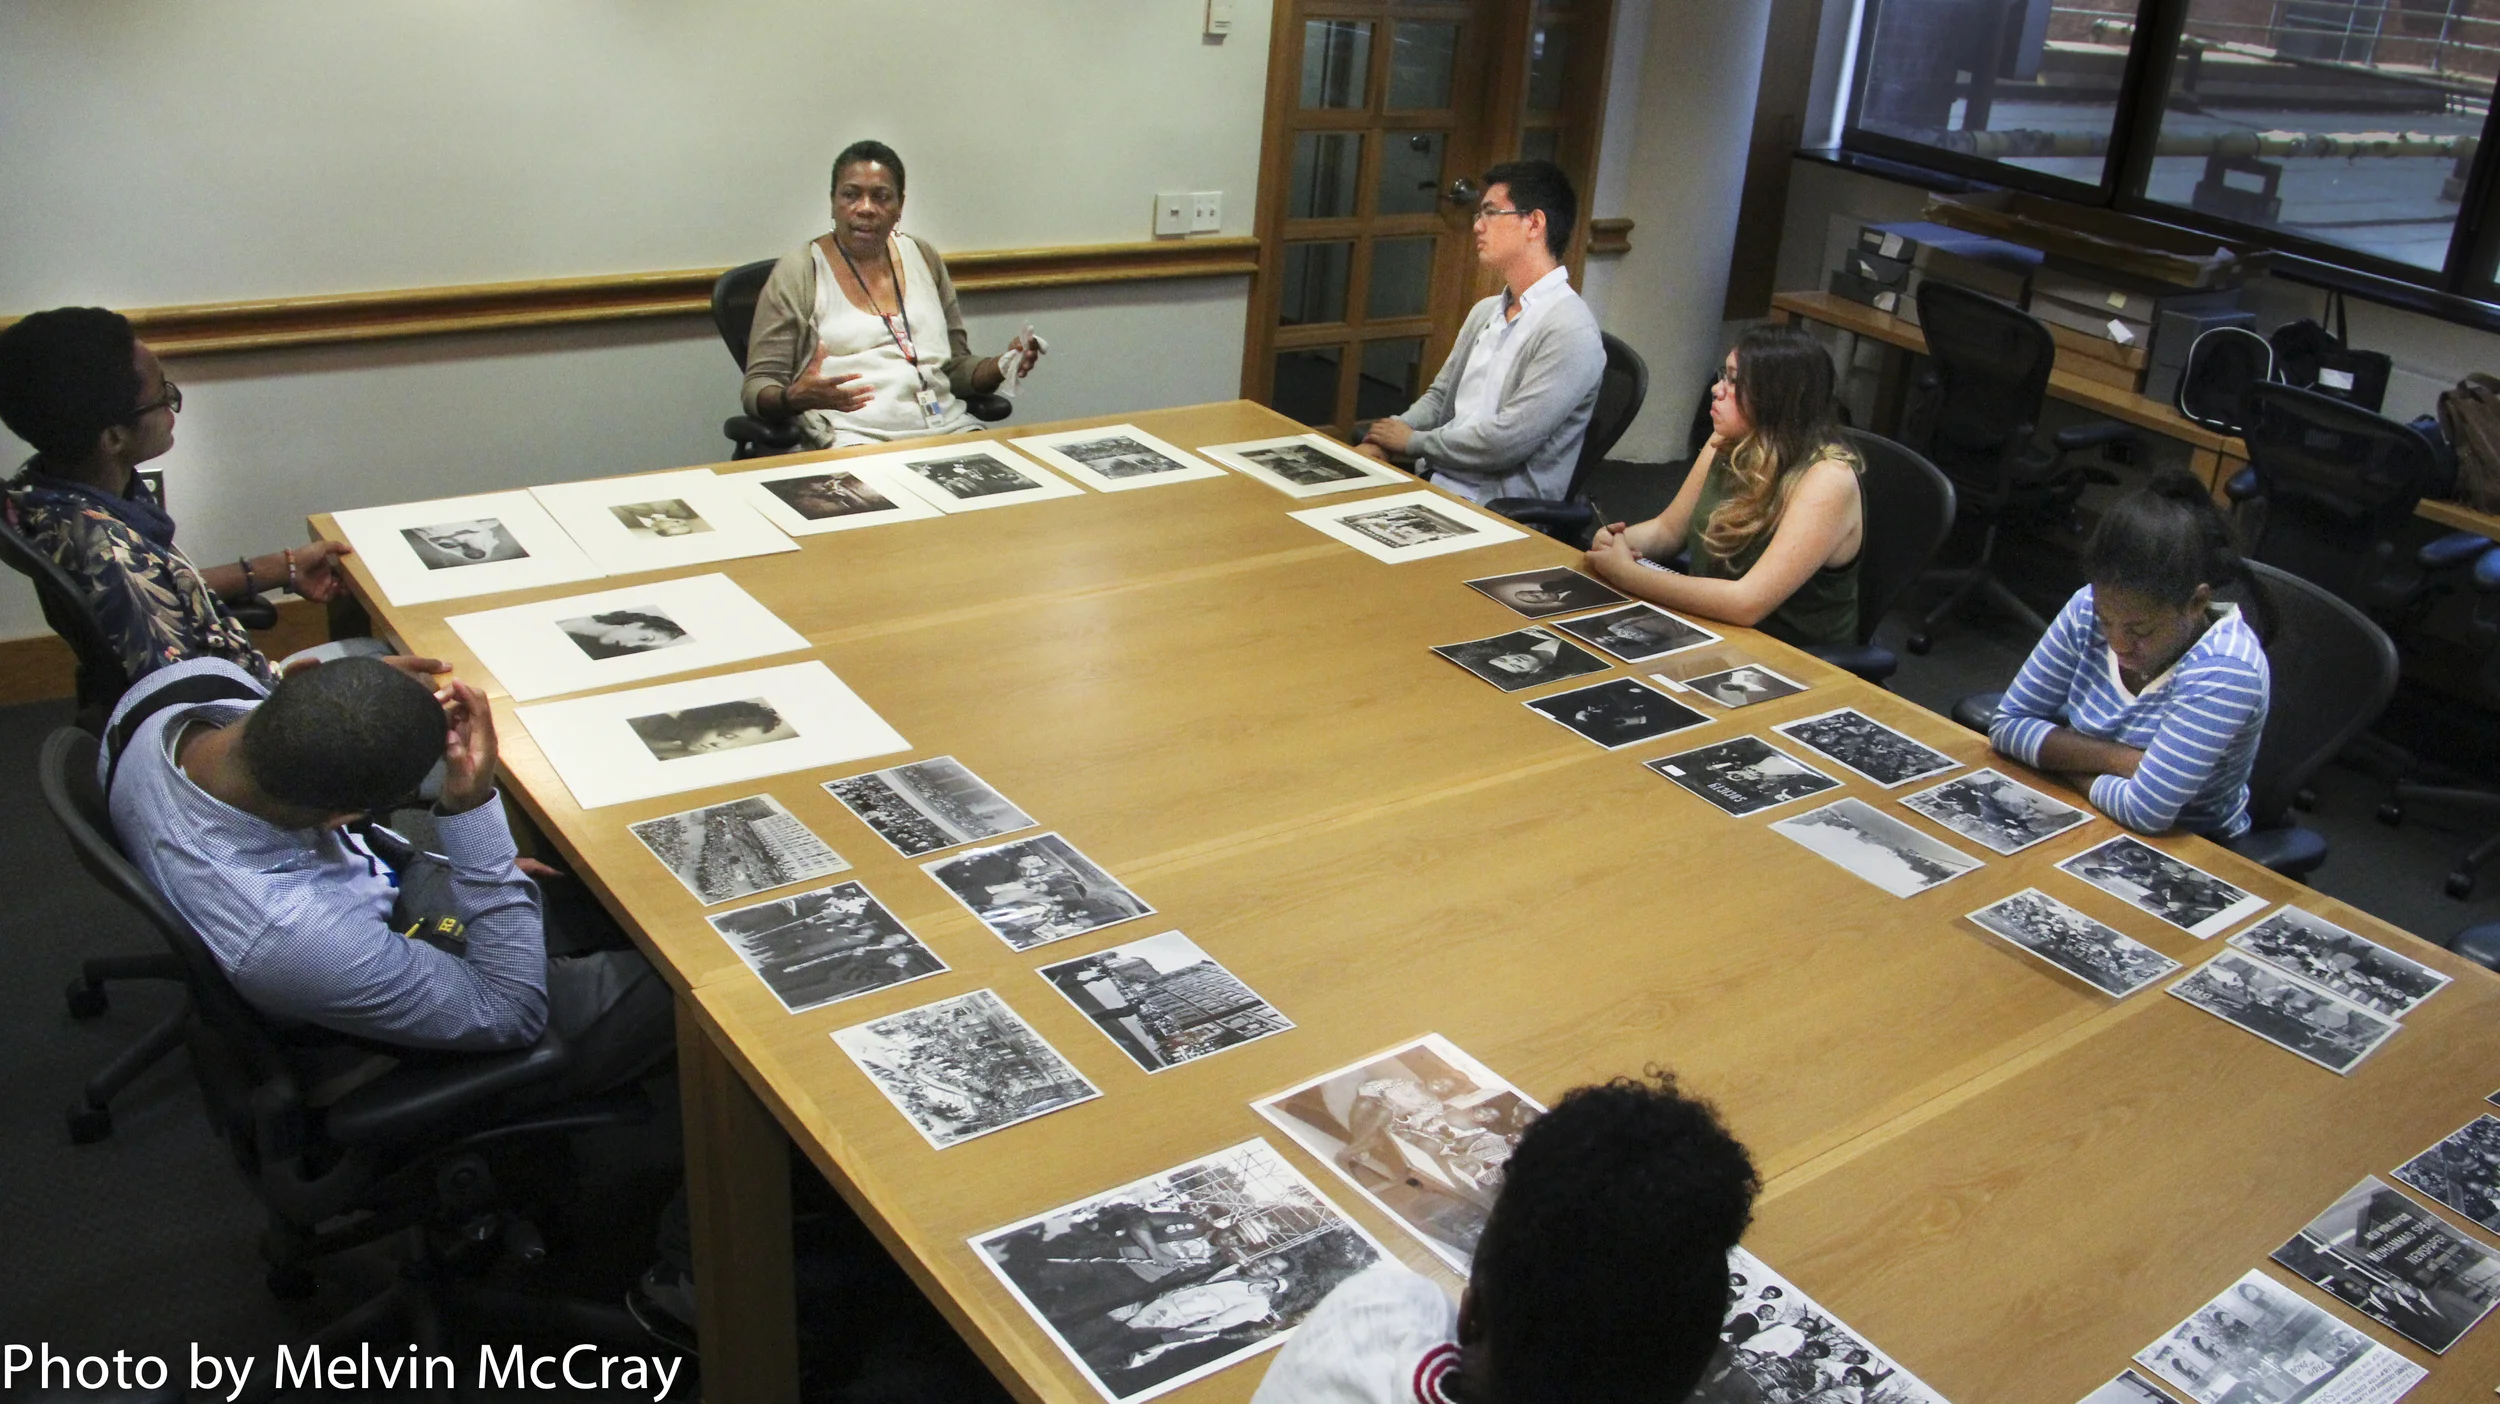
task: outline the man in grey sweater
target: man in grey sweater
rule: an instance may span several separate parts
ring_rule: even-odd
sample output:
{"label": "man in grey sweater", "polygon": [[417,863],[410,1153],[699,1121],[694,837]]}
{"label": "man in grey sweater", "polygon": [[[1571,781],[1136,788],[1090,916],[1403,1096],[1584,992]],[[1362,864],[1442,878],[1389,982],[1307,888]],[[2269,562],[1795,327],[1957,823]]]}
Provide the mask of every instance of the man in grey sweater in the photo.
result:
{"label": "man in grey sweater", "polygon": [[1415,462],[1438,486],[1479,503],[1501,497],[1563,498],[1568,491],[1598,395],[1606,358],[1595,318],[1571,286],[1561,260],[1577,219],[1577,199],[1567,176],[1551,161],[1533,160],[1499,164],[1486,172],[1473,230],[1479,263],[1501,276],[1505,289],[1472,308],[1430,389],[1400,416],[1374,421],[1360,449],[1382,461]]}

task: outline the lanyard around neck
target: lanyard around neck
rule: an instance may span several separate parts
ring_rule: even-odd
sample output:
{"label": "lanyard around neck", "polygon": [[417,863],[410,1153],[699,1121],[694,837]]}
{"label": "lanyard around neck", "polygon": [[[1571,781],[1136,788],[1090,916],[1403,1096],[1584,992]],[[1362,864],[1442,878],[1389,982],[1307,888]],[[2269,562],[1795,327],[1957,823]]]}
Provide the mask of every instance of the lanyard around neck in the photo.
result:
{"label": "lanyard around neck", "polygon": [[902,274],[891,236],[888,241],[888,265],[894,281],[902,327],[900,335],[895,332],[894,316],[883,311],[870,287],[837,233],[834,237],[834,246],[870,304],[870,310],[883,324],[897,350],[916,372],[919,368],[916,350],[917,343],[910,324]]}

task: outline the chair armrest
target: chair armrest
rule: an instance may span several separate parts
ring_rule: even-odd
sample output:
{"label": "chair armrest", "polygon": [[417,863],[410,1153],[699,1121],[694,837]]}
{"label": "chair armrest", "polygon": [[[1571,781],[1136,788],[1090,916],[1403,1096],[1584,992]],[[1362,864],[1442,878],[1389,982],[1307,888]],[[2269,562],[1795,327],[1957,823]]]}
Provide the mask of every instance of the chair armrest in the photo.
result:
{"label": "chair armrest", "polygon": [[1000,395],[976,393],[965,397],[963,401],[973,418],[981,422],[992,423],[1007,419],[1012,412],[1013,402]]}
{"label": "chair armrest", "polygon": [[2239,503],[2250,501],[2259,495],[2259,483],[2255,471],[2252,467],[2243,469],[2231,477],[2225,485],[2225,494],[2232,502]]}
{"label": "chair armrest", "polygon": [[2467,927],[2448,942],[2448,950],[2493,970],[2500,970],[2500,922],[2487,922]]}
{"label": "chair armrest", "polygon": [[2500,548],[2484,552],[2476,561],[2470,574],[2475,589],[2485,592],[2500,592]]}
{"label": "chair armrest", "polygon": [[2057,431],[2051,438],[2061,454],[2123,442],[2136,444],[2140,450],[2143,445],[2143,433],[2131,425],[2117,421],[2098,421]]}
{"label": "chair armrest", "polygon": [[1966,695],[1955,702],[1949,712],[1955,722],[1983,735],[1989,735],[2005,694],[2001,691],[1991,691]]}
{"label": "chair armrest", "polygon": [[1520,497],[1495,498],[1483,504],[1487,509],[1563,542],[1585,548],[1593,538],[1598,522],[1595,506],[1587,501],[1565,501]]}
{"label": "chair armrest", "polygon": [[723,432],[726,437],[739,443],[786,450],[798,448],[804,442],[796,419],[771,420],[747,415],[736,415],[724,421]]}
{"label": "chair armrest", "polygon": [[2328,844],[2325,838],[2313,830],[2295,824],[2272,828],[2256,828],[2222,845],[2242,857],[2265,867],[2279,875],[2301,880],[2324,864],[2328,854]]}
{"label": "chair armrest", "polygon": [[354,1092],[327,1109],[326,1128],[330,1139],[343,1144],[370,1144],[405,1140],[450,1117],[473,1109],[506,1092],[560,1077],[570,1066],[570,1049],[552,1023],[534,1045],[518,1050],[422,1064],[397,1070]]}
{"label": "chair armrest", "polygon": [[226,611],[248,630],[263,631],[274,628],[278,621],[277,608],[272,602],[257,593],[240,599],[225,602]]}
{"label": "chair armrest", "polygon": [[2474,532],[2454,532],[2442,536],[2422,546],[2417,553],[2418,564],[2426,570],[2447,569],[2471,565],[2495,546],[2492,540]]}
{"label": "chair armrest", "polygon": [[1809,650],[1817,658],[1841,668],[1866,681],[1881,685],[1898,670],[1899,658],[1890,650],[1869,644],[1817,646]]}

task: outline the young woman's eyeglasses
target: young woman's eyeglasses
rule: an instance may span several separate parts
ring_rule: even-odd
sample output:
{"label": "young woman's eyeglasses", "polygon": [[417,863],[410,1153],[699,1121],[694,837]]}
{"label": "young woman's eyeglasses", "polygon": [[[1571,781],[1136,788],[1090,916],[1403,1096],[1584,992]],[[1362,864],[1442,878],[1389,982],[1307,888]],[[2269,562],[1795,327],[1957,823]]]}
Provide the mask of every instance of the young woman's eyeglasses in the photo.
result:
{"label": "young woman's eyeglasses", "polygon": [[178,414],[183,406],[183,397],[179,386],[168,378],[163,383],[162,389],[158,397],[136,408],[131,416],[135,420],[161,408]]}

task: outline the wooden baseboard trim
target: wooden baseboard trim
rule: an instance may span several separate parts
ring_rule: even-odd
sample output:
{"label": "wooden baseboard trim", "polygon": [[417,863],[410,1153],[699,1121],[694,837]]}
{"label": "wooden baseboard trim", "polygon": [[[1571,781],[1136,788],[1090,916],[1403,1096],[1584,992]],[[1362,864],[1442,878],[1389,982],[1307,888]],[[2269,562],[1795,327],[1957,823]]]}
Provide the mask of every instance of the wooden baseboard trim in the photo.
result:
{"label": "wooden baseboard trim", "polygon": [[[72,698],[76,693],[76,662],[70,647],[55,635],[44,635],[0,641],[0,706]],[[278,602],[279,622],[271,629],[255,635],[255,642],[273,659],[326,640],[329,635],[327,608],[299,598]]]}

